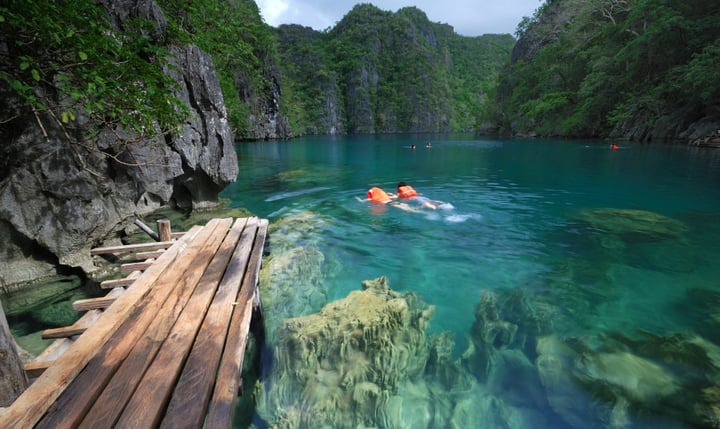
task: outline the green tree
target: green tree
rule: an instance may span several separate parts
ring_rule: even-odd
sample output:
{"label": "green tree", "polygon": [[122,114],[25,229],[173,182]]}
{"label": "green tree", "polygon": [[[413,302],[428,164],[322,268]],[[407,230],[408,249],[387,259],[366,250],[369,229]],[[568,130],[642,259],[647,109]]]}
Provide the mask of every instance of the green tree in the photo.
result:
{"label": "green tree", "polygon": [[[64,132],[68,142],[83,144],[92,136],[92,132],[82,136],[72,130],[81,114],[89,119],[88,123],[96,126],[95,130],[120,127],[127,130],[134,130],[141,139],[169,131],[185,117],[186,111],[181,102],[173,96],[174,82],[162,71],[167,65],[167,52],[156,42],[162,35],[146,21],[132,20],[123,23],[123,28],[117,29],[110,24],[105,10],[90,0],[63,1],[25,0],[7,0],[0,8],[0,38],[4,47],[0,59],[0,77],[14,94],[26,103],[43,131],[47,128],[44,118],[51,118]],[[4,117],[3,122],[13,118]]]}

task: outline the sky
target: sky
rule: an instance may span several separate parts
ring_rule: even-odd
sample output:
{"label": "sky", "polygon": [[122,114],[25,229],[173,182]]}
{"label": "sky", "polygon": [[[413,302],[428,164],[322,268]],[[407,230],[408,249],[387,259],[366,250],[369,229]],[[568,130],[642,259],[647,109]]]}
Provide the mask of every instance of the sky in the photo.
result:
{"label": "sky", "polygon": [[484,34],[493,34],[508,33],[514,35],[518,23],[526,16],[532,16],[535,10],[542,4],[541,0],[375,0],[256,0],[265,22],[275,27],[281,24],[299,24],[321,31],[332,27],[358,3],[370,3],[385,11],[395,12],[399,9],[408,6],[415,6],[425,12],[430,21],[448,24],[454,27],[455,32],[464,36],[478,36]]}

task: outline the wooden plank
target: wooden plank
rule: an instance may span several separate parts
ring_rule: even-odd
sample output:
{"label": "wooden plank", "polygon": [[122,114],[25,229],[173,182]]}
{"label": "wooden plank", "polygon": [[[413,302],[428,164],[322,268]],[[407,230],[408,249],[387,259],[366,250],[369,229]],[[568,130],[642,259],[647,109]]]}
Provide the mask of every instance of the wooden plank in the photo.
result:
{"label": "wooden plank", "polygon": [[193,427],[202,427],[208,402],[212,393],[216,375],[235,302],[241,285],[257,230],[257,218],[252,218],[247,225],[234,252],[204,320],[172,395],[172,396],[160,428]]}
{"label": "wooden plank", "polygon": [[[64,338],[68,338],[73,336],[82,334],[87,329],[99,318],[102,313],[100,310],[91,310],[86,312],[83,316],[70,326],[66,327],[46,329],[42,332],[41,336],[43,339]],[[115,288],[109,292],[107,296],[110,297],[117,298],[126,291],[122,288]]]}
{"label": "wooden plank", "polygon": [[[132,285],[134,283],[138,276],[130,276],[123,278],[106,280],[100,283],[100,287],[103,289],[111,289],[120,287],[124,287]],[[136,273],[140,273],[139,271]]]}
{"label": "wooden plank", "polygon": [[[202,278],[188,304],[180,315],[167,338],[137,387],[116,424],[117,427],[138,428],[156,427],[165,410],[166,405],[186,357],[192,345],[232,254],[233,250],[236,246],[247,219],[238,219],[223,246],[222,250],[212,262],[207,272]],[[94,424],[86,427],[100,427]]]}
{"label": "wooden plank", "polygon": [[161,250],[152,251],[140,252],[136,253],[134,256],[136,260],[158,259],[157,258],[165,251],[161,249]]}
{"label": "wooden plank", "polygon": [[84,299],[78,300],[72,303],[72,308],[76,311],[84,311],[100,309],[104,309],[108,307],[115,302],[116,298],[114,297],[109,297],[101,297]]}
{"label": "wooden plank", "polygon": [[152,261],[142,261],[144,262],[125,263],[120,265],[120,270],[123,272],[128,272],[130,273],[136,271],[144,271],[152,265]]}
{"label": "wooden plank", "polygon": [[[197,235],[194,239],[190,233],[181,240],[181,247],[187,247],[168,267],[152,279],[155,283],[146,299],[138,303],[130,310],[127,318],[107,342],[101,345],[100,349],[74,381],[60,396],[42,420],[37,424],[36,428],[74,428],[78,425],[100,393],[129,352],[154,319],[160,309],[165,303],[177,280],[183,276],[185,270],[197,253],[205,247],[212,237],[215,230],[220,224],[220,220],[212,220]],[[156,266],[165,258],[164,254],[120,299],[135,291],[138,287],[143,286],[147,278],[156,271]],[[106,311],[112,310],[118,304],[117,302]],[[176,253],[174,246],[167,251]],[[79,339],[88,335],[89,331]],[[105,318],[99,322],[105,323]]]}
{"label": "wooden plank", "polygon": [[[233,228],[227,233],[232,221],[228,219],[223,230],[218,229],[213,236],[213,245],[205,248],[200,252],[180,280],[178,286],[174,288],[173,295],[183,295],[180,300],[169,299],[155,318],[157,322],[152,324],[142,336],[102,392],[79,426],[81,428],[112,427],[131,398],[132,394],[147,375],[146,371],[155,358],[161,346],[166,347],[163,342],[169,341],[168,334],[175,335],[175,328],[183,314],[190,313],[190,317],[202,319],[205,308],[198,310],[195,306],[208,273],[221,272],[227,263],[221,259],[229,257],[229,253],[240,234],[244,220],[238,220]],[[150,397],[143,399],[142,405],[146,407],[157,407]],[[118,423],[118,427],[145,427],[143,426],[128,426]],[[214,291],[216,283],[207,285]]]}
{"label": "wooden plank", "polygon": [[126,287],[132,285],[135,281],[143,272],[141,271],[134,271],[124,278],[106,280],[100,283],[100,287],[104,289],[109,289],[113,288]]}
{"label": "wooden plank", "polygon": [[53,404],[58,397],[77,375],[94,356],[96,352],[128,317],[133,313],[129,310],[147,294],[152,284],[186,247],[186,242],[196,234],[187,234],[187,240],[179,241],[173,246],[135,283],[134,288],[130,289],[111,306],[106,311],[103,318],[103,323],[97,323],[76,341],[58,360],[56,364],[46,370],[0,417],[0,427],[17,428],[26,428],[33,427]]}
{"label": "wooden plank", "polygon": [[[43,339],[62,338],[66,338],[81,334],[95,322],[99,318],[102,313],[99,309],[91,309],[78,319],[73,325],[66,327],[47,329],[43,331],[41,336]],[[109,291],[106,297],[115,299],[125,293],[125,289],[117,287]]]}
{"label": "wooden plank", "polygon": [[62,338],[54,341],[33,360],[36,361],[53,361],[60,357],[74,342],[70,339],[66,338]]}
{"label": "wooden plank", "polygon": [[268,223],[267,219],[262,219],[259,224],[259,229],[242,286],[232,318],[227,340],[218,372],[216,383],[210,403],[204,427],[211,428],[231,428],[236,399],[241,383],[241,374],[251,319],[254,299],[255,294],[259,294],[257,288]]}
{"label": "wooden plank", "polygon": [[161,249],[166,249],[172,246],[176,241],[163,241],[165,242],[146,243],[127,245],[104,247],[91,249],[91,255],[118,254],[132,252],[156,250]]}
{"label": "wooden plank", "polygon": [[28,378],[36,378],[43,374],[50,365],[55,362],[51,360],[49,361],[36,361],[28,362],[24,364],[24,369],[26,374]]}

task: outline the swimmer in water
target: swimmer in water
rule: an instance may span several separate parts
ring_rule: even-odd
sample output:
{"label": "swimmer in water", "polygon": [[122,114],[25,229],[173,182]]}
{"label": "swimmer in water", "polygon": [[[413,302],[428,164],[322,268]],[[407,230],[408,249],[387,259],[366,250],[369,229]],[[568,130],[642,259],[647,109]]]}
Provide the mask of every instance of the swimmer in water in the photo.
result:
{"label": "swimmer in water", "polygon": [[422,211],[418,208],[401,201],[397,201],[398,195],[386,192],[382,189],[378,187],[371,187],[367,192],[367,198],[363,199],[356,197],[357,200],[361,202],[369,202],[380,205],[390,205],[406,211],[416,212],[420,212]]}
{"label": "swimmer in water", "polygon": [[446,205],[447,203],[440,201],[432,200],[419,194],[413,187],[404,182],[399,182],[397,186],[397,196],[402,199],[408,199],[408,200],[418,204],[422,207],[434,210],[443,205]]}

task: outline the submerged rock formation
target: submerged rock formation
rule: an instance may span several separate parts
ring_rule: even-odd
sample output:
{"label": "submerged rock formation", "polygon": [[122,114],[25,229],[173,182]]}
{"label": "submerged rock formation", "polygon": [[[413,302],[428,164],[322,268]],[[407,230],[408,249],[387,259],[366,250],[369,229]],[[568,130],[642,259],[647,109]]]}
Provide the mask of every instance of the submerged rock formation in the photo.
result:
{"label": "submerged rock formation", "polygon": [[[69,142],[64,130],[57,126],[57,122],[41,114],[37,117],[15,97],[4,81],[0,81],[0,106],[7,119],[0,127],[3,144],[0,150],[0,231],[5,238],[0,245],[0,285],[11,285],[54,274],[58,265],[90,271],[95,269],[89,254],[90,248],[118,234],[136,218],[167,204],[187,208],[207,207],[217,203],[218,192],[235,179],[238,172],[237,160],[222,94],[211,58],[194,46],[169,46],[171,67],[167,71],[178,83],[177,97],[187,104],[190,114],[180,131],[162,139],[138,140],[126,129],[105,129],[82,145]],[[161,41],[167,22],[154,0],[129,0],[121,2],[104,2],[112,21],[121,29],[125,19],[143,18],[153,22],[154,37]],[[76,133],[84,138],[93,125],[78,113]]]}
{"label": "submerged rock formation", "polygon": [[391,290],[385,276],[374,280],[363,282],[363,291],[352,291],[347,298],[327,304],[318,314],[286,320],[282,329],[280,343],[276,348],[275,365],[268,388],[258,405],[261,416],[276,427],[354,427],[375,425],[373,414],[399,387],[403,382],[415,379],[423,373],[428,355],[425,330],[434,309],[411,295],[403,295]]}
{"label": "submerged rock formation", "polygon": [[646,240],[655,240],[673,238],[680,238],[688,229],[686,225],[679,221],[657,213],[641,210],[608,208],[585,209],[573,216],[578,220],[585,222],[594,228],[623,239],[630,237],[640,237]]}

